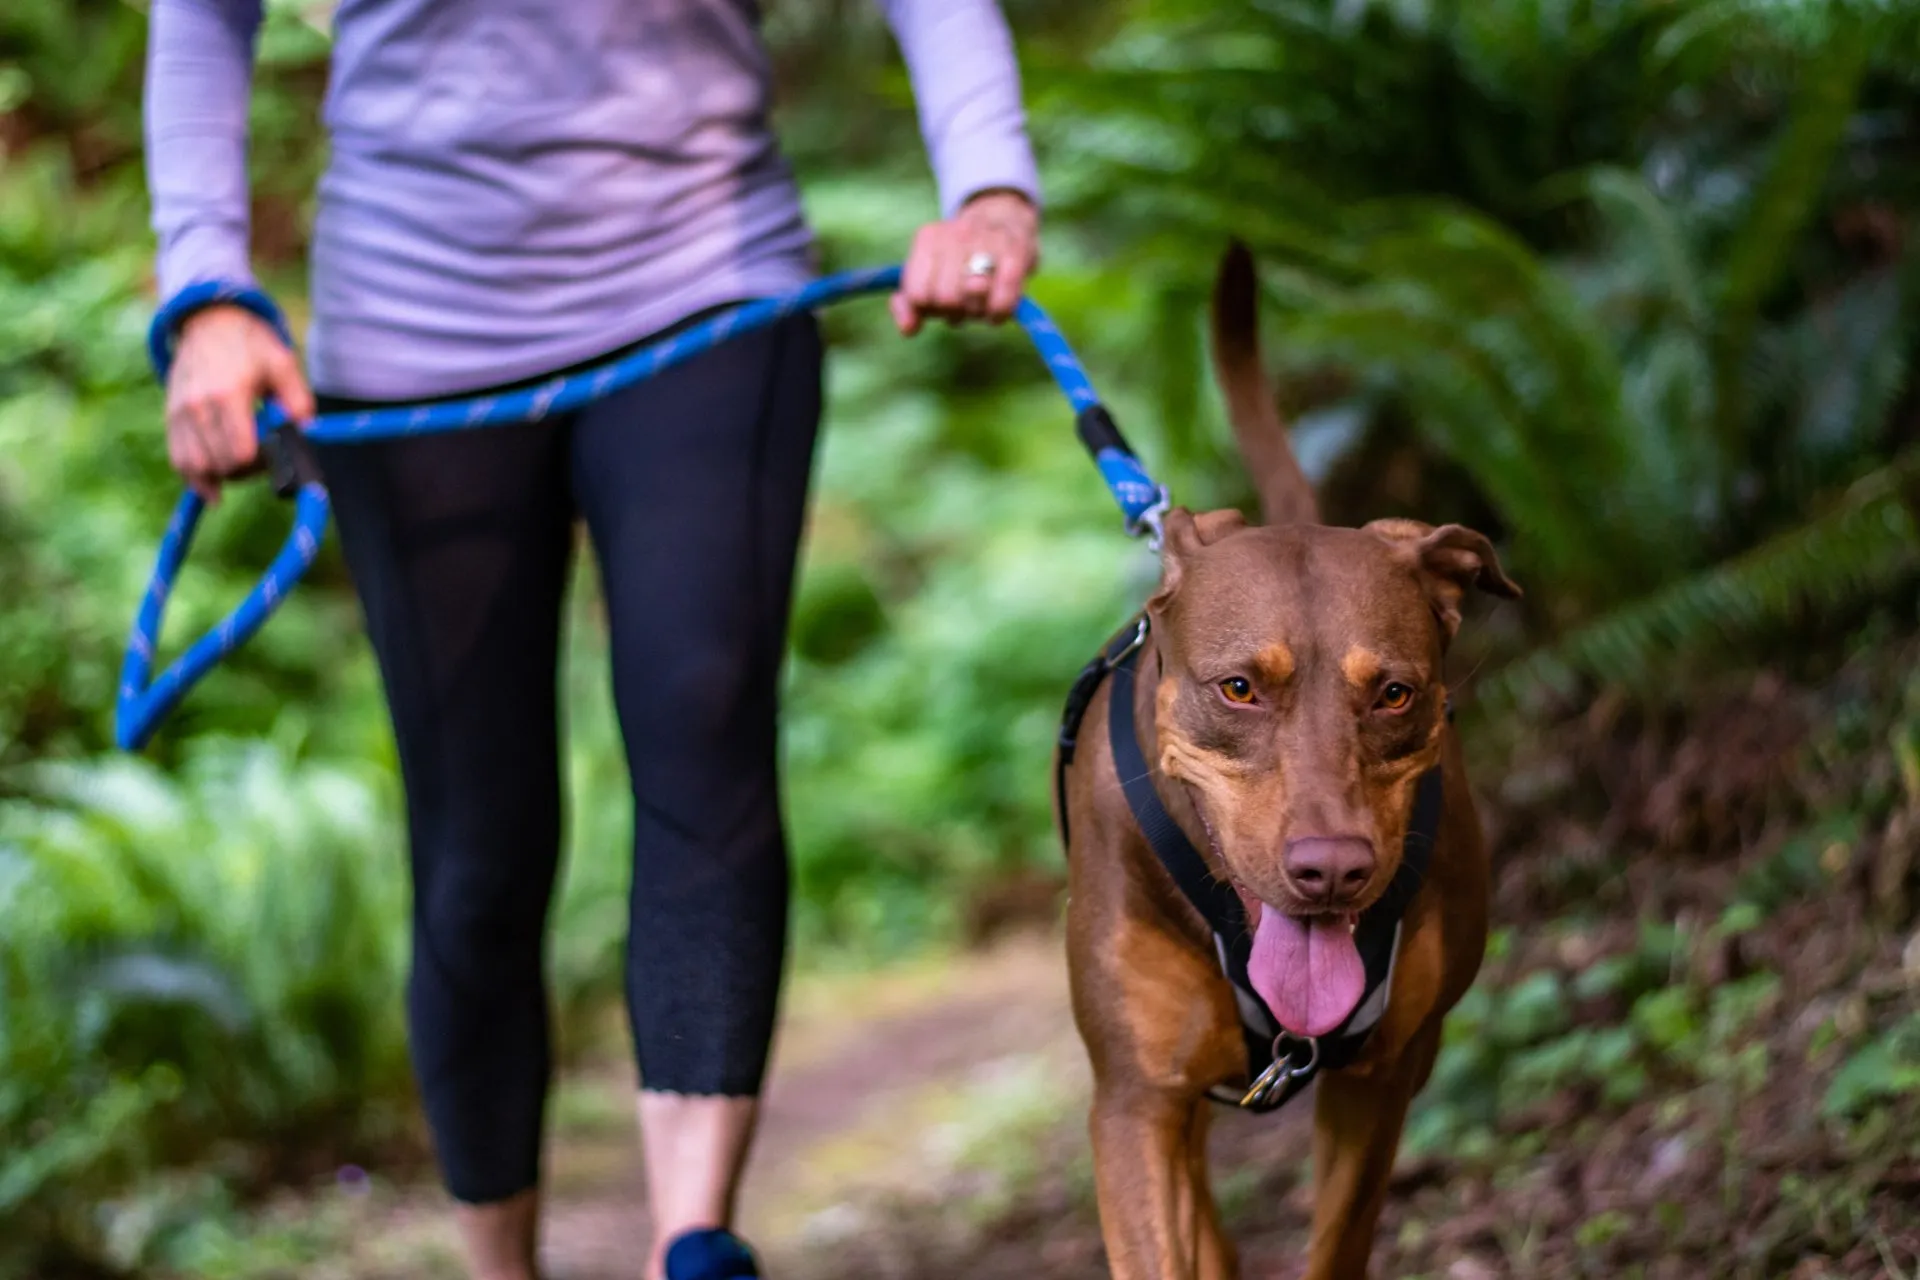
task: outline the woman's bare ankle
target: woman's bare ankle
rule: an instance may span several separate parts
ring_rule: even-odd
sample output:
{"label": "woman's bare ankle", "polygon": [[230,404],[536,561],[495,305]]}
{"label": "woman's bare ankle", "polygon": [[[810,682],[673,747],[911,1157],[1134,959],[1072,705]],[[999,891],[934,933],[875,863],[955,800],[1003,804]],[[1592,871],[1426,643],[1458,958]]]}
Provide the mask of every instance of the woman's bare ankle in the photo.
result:
{"label": "woman's bare ankle", "polygon": [[539,1280],[536,1257],[539,1198],[538,1189],[530,1188],[506,1199],[484,1204],[461,1204],[456,1207],[456,1218],[468,1260],[471,1280]]}
{"label": "woman's bare ankle", "polygon": [[638,1102],[654,1239],[645,1274],[651,1280],[663,1277],[665,1250],[685,1232],[731,1226],[737,1186],[752,1138],[757,1114],[757,1098],[745,1096],[693,1095],[642,1090]]}

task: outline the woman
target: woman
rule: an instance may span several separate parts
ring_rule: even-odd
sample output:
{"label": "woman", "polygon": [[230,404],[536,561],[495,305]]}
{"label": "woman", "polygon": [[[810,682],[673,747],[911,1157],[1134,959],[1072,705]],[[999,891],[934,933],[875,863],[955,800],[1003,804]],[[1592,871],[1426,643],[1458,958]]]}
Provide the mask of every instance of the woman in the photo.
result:
{"label": "woman", "polygon": [[[437,1154],[479,1280],[527,1280],[535,1274],[538,1158],[550,1056],[541,954],[562,818],[555,688],[559,620],[576,512],[591,532],[609,608],[616,700],[630,761],[636,816],[628,984],[654,1236],[649,1278],[708,1280],[759,1274],[729,1226],[774,1022],[789,890],[775,766],[778,673],[820,399],[821,342],[811,317],[794,317],[558,421],[323,450],[321,459],[388,696],[407,796],[415,910],[408,1008],[412,1053]],[[212,306],[182,322],[168,391],[167,438],[173,465],[204,495],[253,462],[252,405],[272,395],[299,421],[319,410],[470,395],[594,361],[730,302],[787,291],[810,277],[810,243],[792,180],[768,129],[769,69],[751,0],[341,0],[325,114],[332,147],[313,233],[308,383],[269,325],[244,309]],[[1035,259],[1037,190],[1010,37],[993,0],[881,0],[910,68],[945,217],[917,235],[891,313],[909,336],[928,318],[1006,317]],[[147,87],[147,152],[163,297],[204,279],[250,282],[244,128],[260,0],[153,0]]]}

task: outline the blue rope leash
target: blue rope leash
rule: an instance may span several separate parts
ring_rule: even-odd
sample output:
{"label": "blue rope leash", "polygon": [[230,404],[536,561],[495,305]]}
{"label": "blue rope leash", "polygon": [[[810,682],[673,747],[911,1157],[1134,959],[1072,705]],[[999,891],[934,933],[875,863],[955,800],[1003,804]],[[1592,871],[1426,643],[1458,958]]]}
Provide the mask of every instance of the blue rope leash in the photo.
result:
{"label": "blue rope leash", "polygon": [[[292,427],[277,404],[268,403],[257,414],[257,427],[283,493],[295,498],[294,527],[264,574],[235,609],[155,677],[151,672],[166,605],[204,508],[193,492],[183,492],[161,541],[150,583],[138,609],[124,660],[116,705],[116,740],[124,750],[140,749],[195,683],[255,634],[306,573],[320,549],[329,517],[329,496],[316,473],[300,466],[290,434],[323,443],[367,441],[524,422],[571,412],[692,358],[739,334],[771,326],[786,317],[854,296],[891,291],[900,281],[899,266],[845,272],[819,279],[786,296],[749,302],[601,366],[513,392],[434,404],[317,416],[303,431]],[[1115,426],[1066,340],[1039,306],[1023,297],[1015,315],[1075,412],[1077,430],[1125,518],[1128,533],[1156,537],[1167,493],[1154,482]],[[170,368],[176,329],[192,312],[220,303],[242,306],[265,319],[291,347],[292,337],[278,308],[259,290],[218,282],[189,286],[158,311],[149,334],[149,354],[163,384]]]}

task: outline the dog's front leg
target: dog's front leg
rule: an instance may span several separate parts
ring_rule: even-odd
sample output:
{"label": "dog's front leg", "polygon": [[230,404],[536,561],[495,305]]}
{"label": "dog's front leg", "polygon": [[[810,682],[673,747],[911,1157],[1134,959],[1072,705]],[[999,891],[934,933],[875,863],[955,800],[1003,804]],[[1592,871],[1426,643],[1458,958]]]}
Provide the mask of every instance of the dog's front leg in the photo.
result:
{"label": "dog's front leg", "polygon": [[1438,1020],[1391,1061],[1361,1072],[1335,1071],[1322,1074],[1317,1083],[1314,1154],[1315,1197],[1310,1256],[1304,1280],[1364,1280],[1378,1219],[1383,1208],[1394,1159],[1411,1099],[1425,1083],[1438,1049]]}
{"label": "dog's front leg", "polygon": [[1096,1088],[1091,1127],[1102,1232],[1114,1280],[1230,1280],[1235,1273],[1231,1249],[1220,1227],[1205,1173],[1206,1102],[1184,1094],[1140,1086]]}
{"label": "dog's front leg", "polygon": [[1203,1100],[1194,1104],[1192,1125],[1188,1145],[1191,1184],[1197,1201],[1198,1235],[1197,1280],[1234,1280],[1238,1275],[1237,1256],[1228,1234],[1222,1226],[1212,1192],[1206,1134],[1214,1105]]}

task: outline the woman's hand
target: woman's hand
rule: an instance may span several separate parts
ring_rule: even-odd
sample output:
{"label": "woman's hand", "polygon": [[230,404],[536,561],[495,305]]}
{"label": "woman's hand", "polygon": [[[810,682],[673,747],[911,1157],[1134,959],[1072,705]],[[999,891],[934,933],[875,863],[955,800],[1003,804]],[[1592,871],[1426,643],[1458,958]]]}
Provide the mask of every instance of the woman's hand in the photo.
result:
{"label": "woman's hand", "polygon": [[218,501],[220,483],[255,466],[258,454],[254,409],[261,399],[273,397],[294,423],[306,423],[315,413],[314,401],[294,356],[266,322],[243,308],[218,304],[192,314],[181,326],[167,386],[166,421],[170,462],[194,490],[210,503]]}
{"label": "woman's hand", "polygon": [[981,192],[970,199],[953,219],[924,226],[917,234],[903,269],[901,288],[891,299],[890,310],[901,333],[910,336],[918,332],[927,318],[935,317],[958,323],[979,317],[997,323],[1011,317],[1037,260],[1038,212],[1028,199],[1015,191]]}

